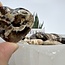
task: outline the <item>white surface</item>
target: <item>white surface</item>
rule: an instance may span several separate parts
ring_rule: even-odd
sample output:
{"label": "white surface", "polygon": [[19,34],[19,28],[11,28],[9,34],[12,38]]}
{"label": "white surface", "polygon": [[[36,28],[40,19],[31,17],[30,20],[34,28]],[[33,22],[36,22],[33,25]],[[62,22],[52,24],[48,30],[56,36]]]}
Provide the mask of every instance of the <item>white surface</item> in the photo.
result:
{"label": "white surface", "polygon": [[0,36],[0,43],[5,42],[5,40],[3,40]]}
{"label": "white surface", "polygon": [[[23,44],[19,44],[19,48],[13,55],[13,60],[11,58],[10,63],[12,63],[8,65],[65,65],[65,45],[33,45]],[[13,61],[13,63],[11,62]]]}

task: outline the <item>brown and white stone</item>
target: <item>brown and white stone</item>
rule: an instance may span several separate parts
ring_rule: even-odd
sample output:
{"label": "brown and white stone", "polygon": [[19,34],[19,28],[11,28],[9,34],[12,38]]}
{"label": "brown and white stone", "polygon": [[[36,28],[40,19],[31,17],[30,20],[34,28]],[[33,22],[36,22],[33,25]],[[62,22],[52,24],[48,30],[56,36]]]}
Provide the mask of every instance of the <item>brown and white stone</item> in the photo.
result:
{"label": "brown and white stone", "polygon": [[1,37],[5,40],[9,42],[17,42],[21,40],[21,39],[25,39],[24,38],[28,32],[29,32],[33,25],[34,19],[33,15],[26,9],[22,8],[20,8],[12,9],[6,6],[1,6],[0,9],[0,37]]}

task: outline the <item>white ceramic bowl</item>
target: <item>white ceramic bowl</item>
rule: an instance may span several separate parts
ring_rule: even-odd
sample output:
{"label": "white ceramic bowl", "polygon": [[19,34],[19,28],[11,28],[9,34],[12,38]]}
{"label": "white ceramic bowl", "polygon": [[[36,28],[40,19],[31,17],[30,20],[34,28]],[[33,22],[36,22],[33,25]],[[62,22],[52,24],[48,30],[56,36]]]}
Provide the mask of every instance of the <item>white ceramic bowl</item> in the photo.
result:
{"label": "white ceramic bowl", "polygon": [[23,44],[19,43],[19,48],[13,55],[10,60],[9,65],[65,65],[65,45],[64,44],[60,45],[31,45]]}

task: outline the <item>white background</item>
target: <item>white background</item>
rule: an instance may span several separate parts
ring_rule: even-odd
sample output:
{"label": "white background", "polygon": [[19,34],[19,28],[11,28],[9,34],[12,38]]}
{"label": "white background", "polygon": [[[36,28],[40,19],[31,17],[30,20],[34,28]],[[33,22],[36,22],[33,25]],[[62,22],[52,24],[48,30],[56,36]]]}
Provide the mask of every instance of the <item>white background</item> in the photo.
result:
{"label": "white background", "polygon": [[40,22],[43,22],[44,21],[45,32],[50,33],[56,33],[61,34],[65,34],[65,0],[0,0],[3,4],[4,5],[8,6],[12,8],[22,7],[27,9],[33,14],[35,12],[38,14]]}

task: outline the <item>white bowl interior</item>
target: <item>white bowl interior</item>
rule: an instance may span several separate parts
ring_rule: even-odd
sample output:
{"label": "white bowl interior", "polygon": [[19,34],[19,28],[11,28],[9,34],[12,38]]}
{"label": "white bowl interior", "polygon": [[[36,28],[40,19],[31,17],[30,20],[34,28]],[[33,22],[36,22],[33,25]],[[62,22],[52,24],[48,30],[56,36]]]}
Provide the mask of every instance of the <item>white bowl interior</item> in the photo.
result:
{"label": "white bowl interior", "polygon": [[10,60],[9,65],[65,65],[65,45],[64,44],[60,45],[33,45],[23,44],[19,43],[19,48],[13,55]]}

